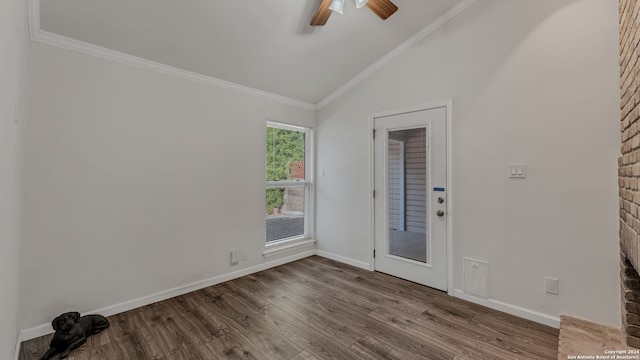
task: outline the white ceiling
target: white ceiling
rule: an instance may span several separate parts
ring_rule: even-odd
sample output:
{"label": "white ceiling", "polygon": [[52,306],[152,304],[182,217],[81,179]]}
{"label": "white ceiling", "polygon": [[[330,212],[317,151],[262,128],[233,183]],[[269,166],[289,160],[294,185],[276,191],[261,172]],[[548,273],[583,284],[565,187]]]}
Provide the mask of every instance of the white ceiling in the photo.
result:
{"label": "white ceiling", "polygon": [[333,13],[324,27],[312,27],[308,24],[321,0],[181,0],[40,0],[40,29],[46,31],[120,52],[263,91],[313,104],[319,103],[333,92],[455,6],[460,0],[392,0],[400,9],[384,22],[367,8],[357,9],[351,0],[346,1],[344,15]]}

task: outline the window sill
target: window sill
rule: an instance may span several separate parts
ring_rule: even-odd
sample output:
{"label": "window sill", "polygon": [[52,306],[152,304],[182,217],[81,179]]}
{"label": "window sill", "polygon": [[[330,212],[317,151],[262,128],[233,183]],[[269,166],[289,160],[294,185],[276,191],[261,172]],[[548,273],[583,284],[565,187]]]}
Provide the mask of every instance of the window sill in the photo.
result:
{"label": "window sill", "polygon": [[305,238],[301,238],[297,239],[293,239],[286,241],[281,242],[274,244],[268,244],[267,247],[263,253],[263,256],[266,258],[274,256],[284,252],[293,250],[297,248],[312,244],[316,242],[316,240]]}

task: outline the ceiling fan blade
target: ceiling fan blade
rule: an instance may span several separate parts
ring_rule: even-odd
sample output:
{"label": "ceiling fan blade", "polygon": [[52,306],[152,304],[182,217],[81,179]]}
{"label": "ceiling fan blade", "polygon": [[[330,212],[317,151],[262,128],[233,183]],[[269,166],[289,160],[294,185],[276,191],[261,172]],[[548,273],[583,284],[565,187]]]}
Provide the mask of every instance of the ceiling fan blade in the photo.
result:
{"label": "ceiling fan blade", "polygon": [[333,0],[322,0],[322,1],[317,10],[310,23],[310,25],[315,26],[320,26],[325,25],[328,19],[332,12],[329,8]]}
{"label": "ceiling fan blade", "polygon": [[366,5],[366,6],[383,20],[385,20],[398,10],[397,6],[389,0],[369,0]]}

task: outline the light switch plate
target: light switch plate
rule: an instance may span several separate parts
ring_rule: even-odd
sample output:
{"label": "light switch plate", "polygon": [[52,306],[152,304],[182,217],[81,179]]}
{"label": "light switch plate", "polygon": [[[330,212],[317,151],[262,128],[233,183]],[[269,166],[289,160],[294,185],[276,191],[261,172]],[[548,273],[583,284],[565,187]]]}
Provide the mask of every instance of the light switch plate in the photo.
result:
{"label": "light switch plate", "polygon": [[526,165],[525,163],[521,163],[519,164],[509,164],[508,167],[508,177],[512,179],[522,179],[526,178]]}

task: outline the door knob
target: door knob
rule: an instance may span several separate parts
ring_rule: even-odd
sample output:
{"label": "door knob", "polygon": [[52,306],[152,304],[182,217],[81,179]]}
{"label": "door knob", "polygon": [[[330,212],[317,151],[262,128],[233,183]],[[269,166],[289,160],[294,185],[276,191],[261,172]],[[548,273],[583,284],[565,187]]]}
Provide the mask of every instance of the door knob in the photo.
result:
{"label": "door knob", "polygon": [[441,204],[445,201],[444,200],[442,197],[438,197],[437,202]]}
{"label": "door knob", "polygon": [[444,211],[442,210],[438,210],[436,213],[437,216],[440,217],[444,216]]}

